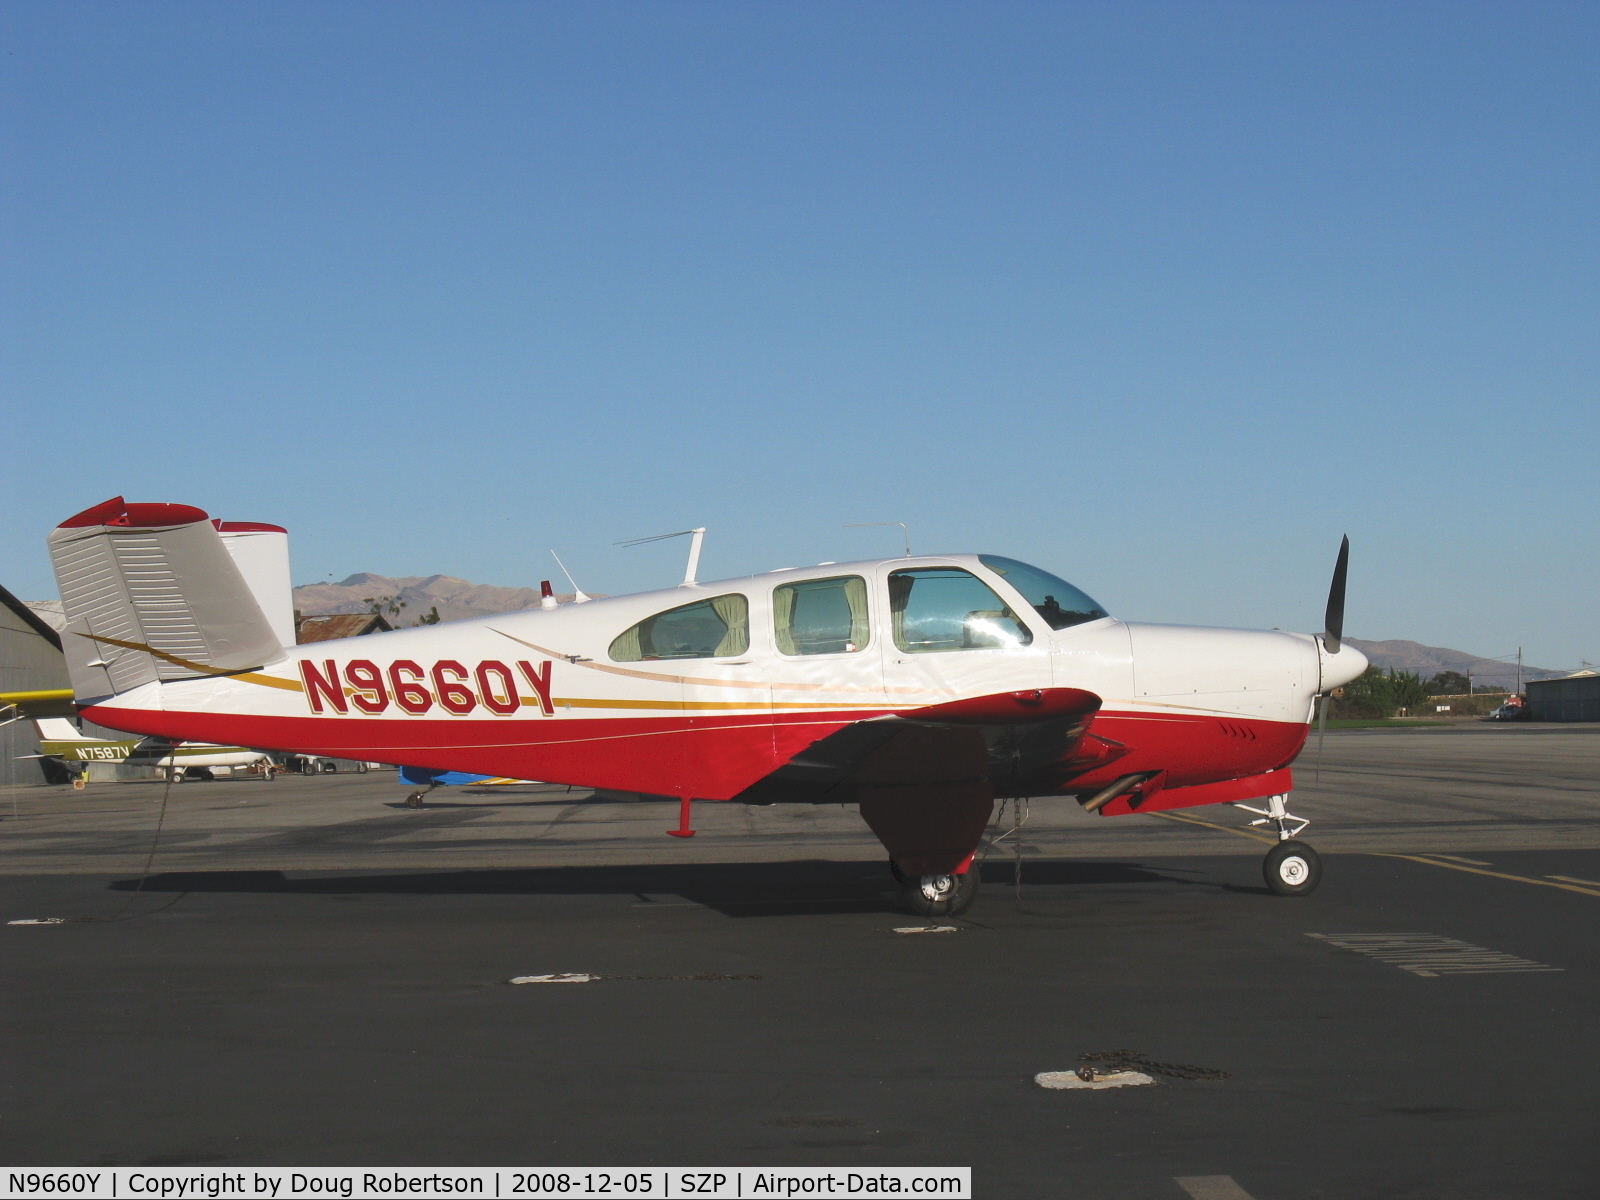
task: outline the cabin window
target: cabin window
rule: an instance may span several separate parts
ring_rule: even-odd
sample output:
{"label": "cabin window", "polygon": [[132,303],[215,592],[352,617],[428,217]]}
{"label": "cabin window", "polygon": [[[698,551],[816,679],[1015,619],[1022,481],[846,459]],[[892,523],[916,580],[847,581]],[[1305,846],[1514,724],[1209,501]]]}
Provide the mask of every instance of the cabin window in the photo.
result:
{"label": "cabin window", "polygon": [[969,572],[955,567],[899,569],[888,576],[894,641],[902,652],[925,653],[998,648],[1015,648],[1030,644],[1033,635],[1014,613],[987,585]]}
{"label": "cabin window", "polygon": [[1059,630],[1107,616],[1107,612],[1095,601],[1073,585],[1048,572],[1016,560],[997,556],[981,555],[980,561],[1018,591],[1053,630]]}
{"label": "cabin window", "polygon": [[861,576],[847,576],[800,581],[782,585],[774,589],[773,604],[777,648],[785,655],[807,655],[857,652],[866,648],[870,639],[866,582]]}
{"label": "cabin window", "polygon": [[647,618],[628,629],[611,643],[608,653],[613,661],[627,662],[670,659],[726,657],[745,653],[749,647],[748,602],[742,594],[727,594],[670,609]]}

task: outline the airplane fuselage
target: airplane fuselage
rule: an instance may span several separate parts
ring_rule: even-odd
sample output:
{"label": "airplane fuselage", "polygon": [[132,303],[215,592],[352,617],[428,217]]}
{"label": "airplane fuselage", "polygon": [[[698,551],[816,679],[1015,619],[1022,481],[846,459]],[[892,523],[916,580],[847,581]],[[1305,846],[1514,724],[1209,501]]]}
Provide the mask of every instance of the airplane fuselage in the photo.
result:
{"label": "airplane fuselage", "polygon": [[[1015,747],[1015,784],[1034,792],[1088,792],[1131,772],[1163,772],[1167,793],[1200,804],[1204,786],[1284,771],[1303,745],[1316,694],[1330,686],[1327,654],[1317,637],[1302,634],[1128,623],[1090,609],[1062,620],[1054,593],[1043,607],[1007,581],[1021,576],[991,556],[951,555],[833,564],[288,648],[286,658],[253,671],[151,684],[91,704],[85,714],[101,724],[134,732],[701,799],[733,800],[828,737],[858,723],[978,697],[1014,694],[1020,706],[1049,689],[1076,689],[1100,699],[1086,737]],[[1338,665],[1341,680],[1366,665],[1347,649]]]}

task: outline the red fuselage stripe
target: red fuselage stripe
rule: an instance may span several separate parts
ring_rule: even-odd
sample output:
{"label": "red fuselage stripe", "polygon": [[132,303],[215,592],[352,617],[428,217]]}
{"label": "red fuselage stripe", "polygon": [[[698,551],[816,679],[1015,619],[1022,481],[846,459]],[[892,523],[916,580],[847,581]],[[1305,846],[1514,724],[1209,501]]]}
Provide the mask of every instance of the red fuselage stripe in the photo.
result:
{"label": "red fuselage stripe", "polygon": [[[280,717],[122,709],[106,704],[87,709],[84,714],[102,725],[139,733],[618,790],[728,800],[783,765],[808,746],[851,723],[884,715],[885,710],[684,715],[640,717],[538,719],[334,716]],[[1070,791],[1090,790],[1131,772],[1167,770],[1167,789],[1236,779],[1286,767],[1300,751],[1307,735],[1306,724],[1184,714],[1102,711],[1092,721],[1093,734],[1129,748],[1126,754],[1071,779]]]}

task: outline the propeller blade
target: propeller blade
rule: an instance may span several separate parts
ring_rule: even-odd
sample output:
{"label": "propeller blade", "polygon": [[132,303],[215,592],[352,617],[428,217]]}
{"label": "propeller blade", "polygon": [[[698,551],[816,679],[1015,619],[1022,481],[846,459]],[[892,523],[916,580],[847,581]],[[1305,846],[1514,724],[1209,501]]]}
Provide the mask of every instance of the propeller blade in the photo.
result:
{"label": "propeller blade", "polygon": [[1325,626],[1324,643],[1328,653],[1333,654],[1338,653],[1341,647],[1345,601],[1346,583],[1349,549],[1349,540],[1347,535],[1343,537],[1330,589],[1325,616]]}
{"label": "propeller blade", "polygon": [[1323,757],[1323,749],[1325,740],[1327,716],[1331,700],[1330,696],[1324,695],[1319,698],[1318,735],[1314,777],[1314,782],[1320,784],[1320,775]]}

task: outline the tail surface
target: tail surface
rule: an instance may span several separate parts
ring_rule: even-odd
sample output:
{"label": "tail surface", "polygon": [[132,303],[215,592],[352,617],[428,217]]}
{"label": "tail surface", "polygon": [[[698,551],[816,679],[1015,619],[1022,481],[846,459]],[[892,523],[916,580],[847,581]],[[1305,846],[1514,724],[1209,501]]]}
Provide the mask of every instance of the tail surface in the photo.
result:
{"label": "tail surface", "polygon": [[88,704],[150,684],[228,674],[256,668],[284,657],[285,645],[216,526],[201,509],[175,504],[130,504],[118,497],[71,517],[49,535],[48,544],[67,620],[62,639],[73,689],[79,704]]}
{"label": "tail surface", "polygon": [[38,738],[41,742],[50,741],[83,741],[88,740],[70,720],[63,718],[55,718],[41,717],[34,720]]}

